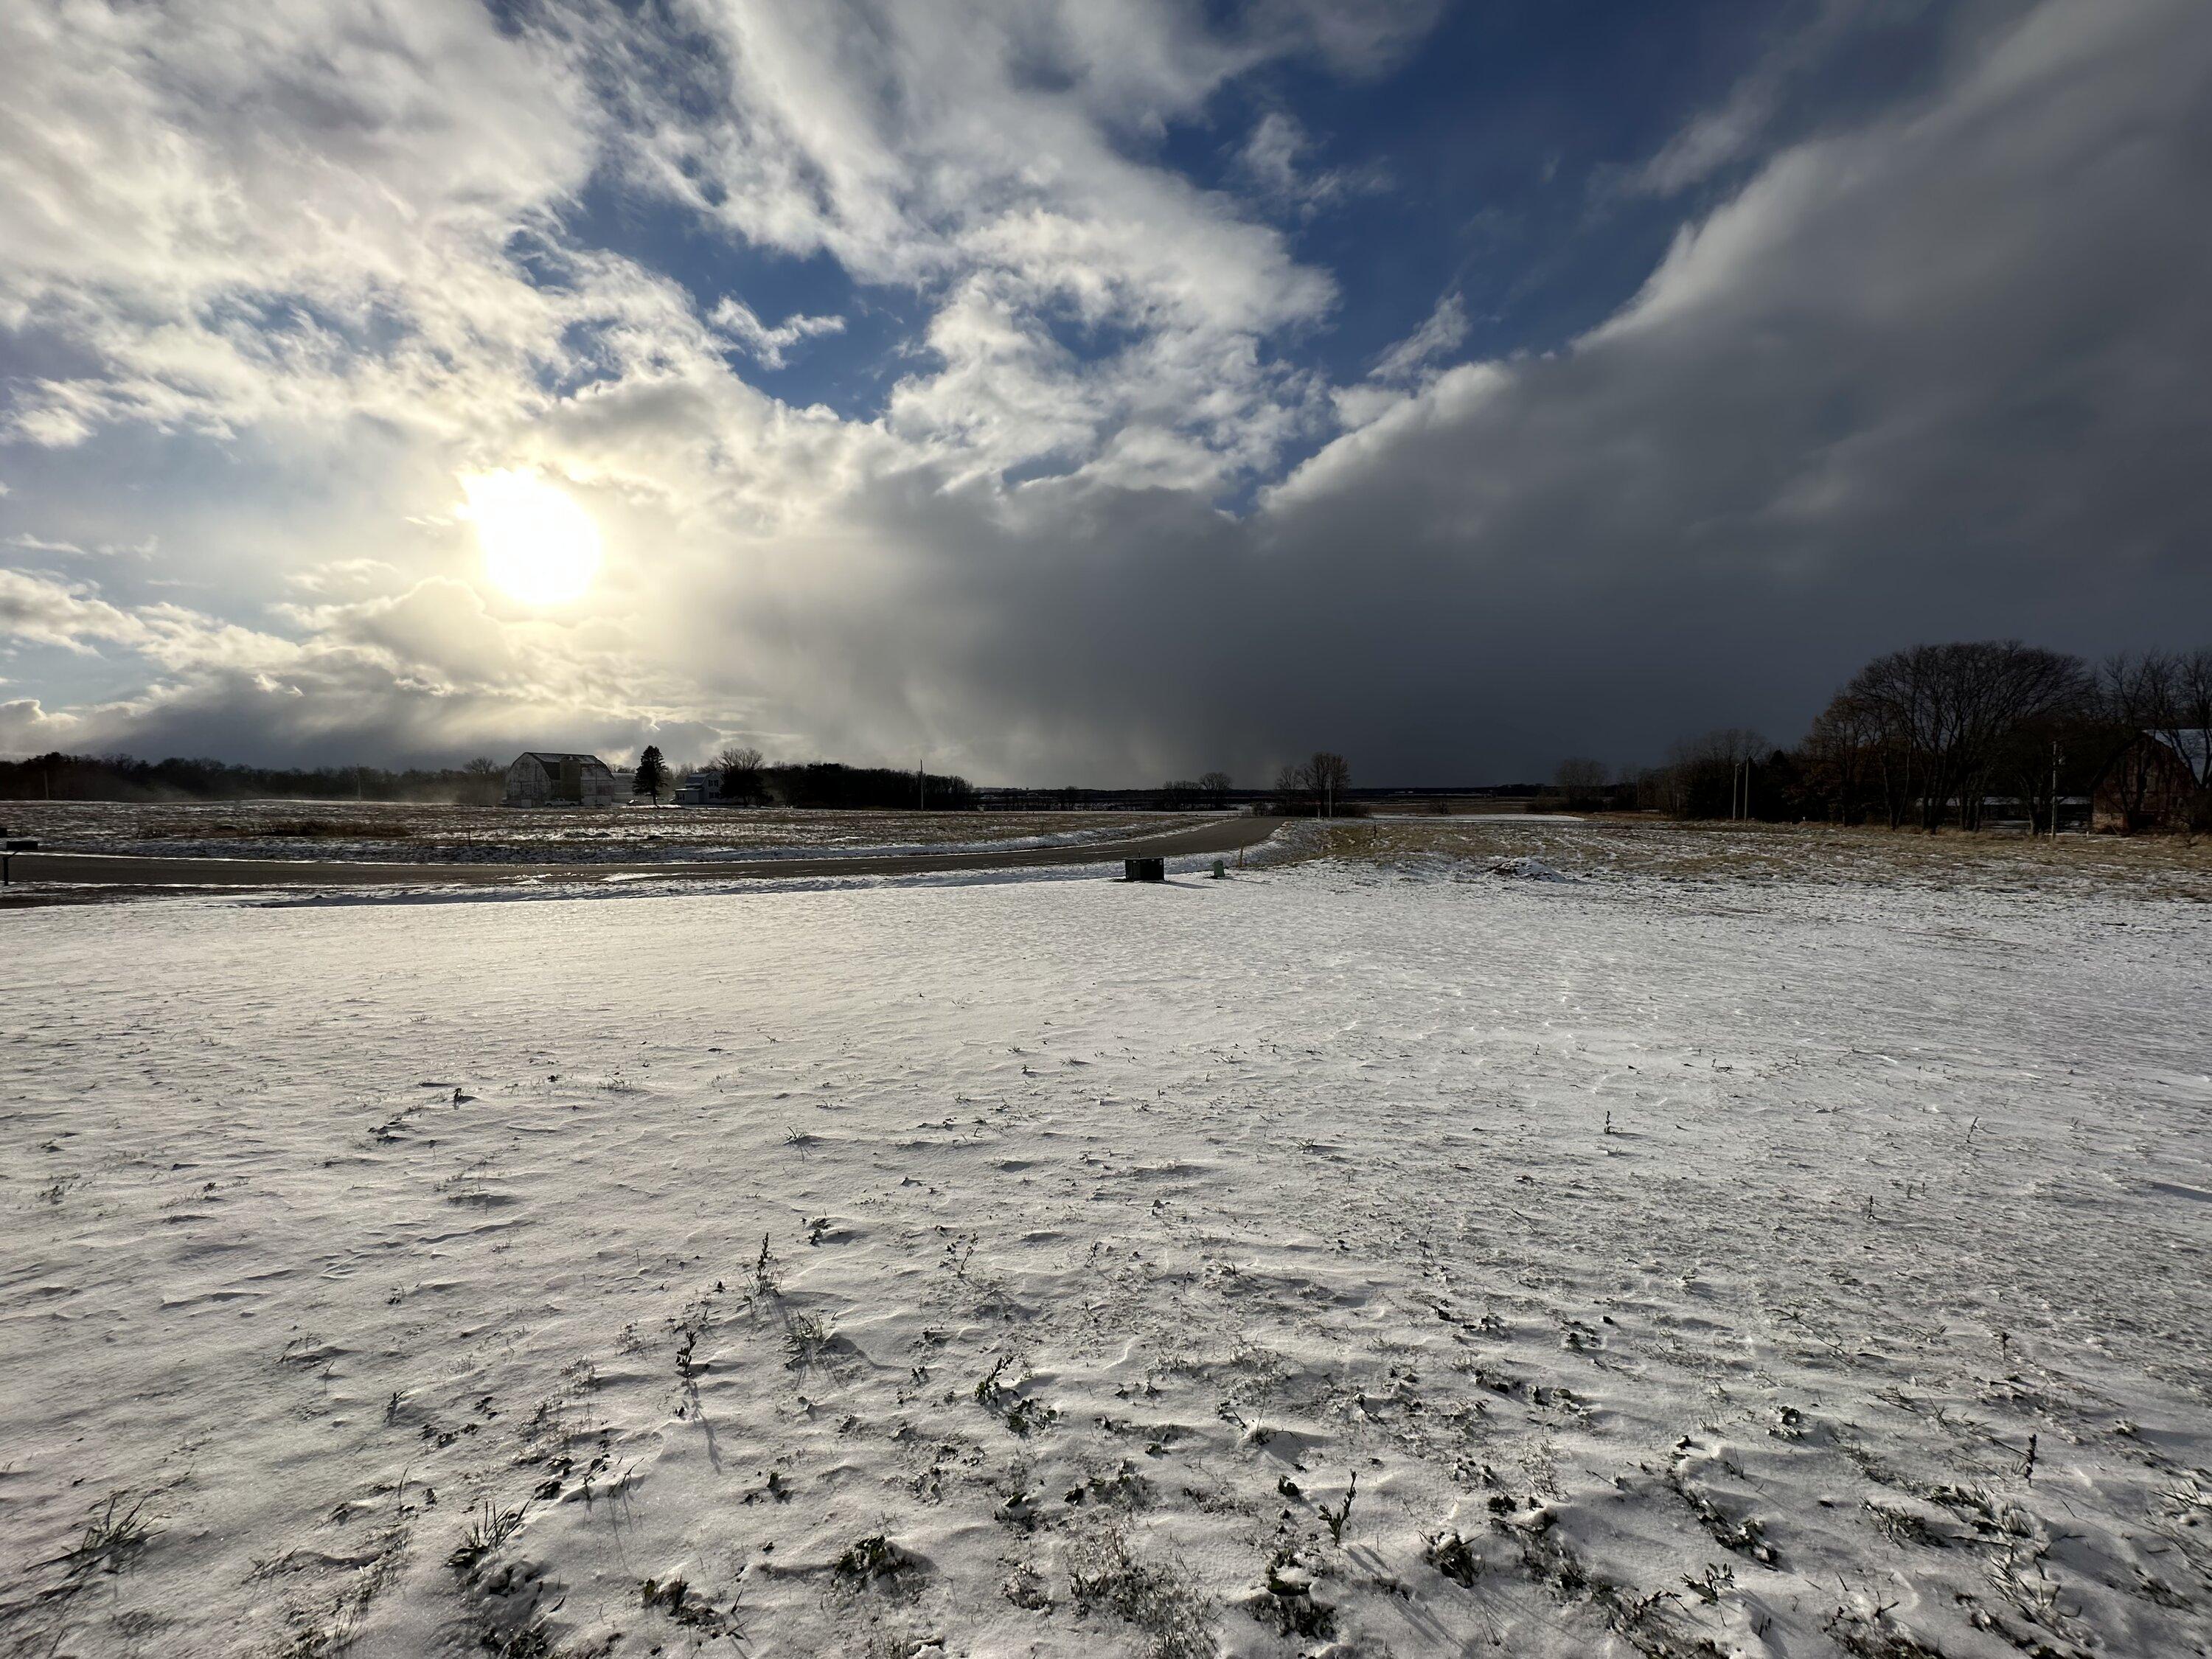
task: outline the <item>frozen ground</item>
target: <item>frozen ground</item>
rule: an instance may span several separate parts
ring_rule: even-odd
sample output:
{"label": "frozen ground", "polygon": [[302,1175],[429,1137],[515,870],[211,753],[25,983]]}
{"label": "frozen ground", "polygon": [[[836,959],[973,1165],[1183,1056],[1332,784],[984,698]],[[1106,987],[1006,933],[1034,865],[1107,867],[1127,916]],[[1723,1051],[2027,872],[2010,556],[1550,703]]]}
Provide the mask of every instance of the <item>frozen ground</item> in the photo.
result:
{"label": "frozen ground", "polygon": [[1069,844],[1190,824],[1192,814],[912,812],[704,808],[507,809],[426,803],[261,800],[216,803],[0,802],[0,815],[13,834],[39,837],[49,851],[419,862],[586,862],[832,855],[842,852],[905,852]]}
{"label": "frozen ground", "polygon": [[36,1654],[1435,1655],[2169,1656],[2212,1645],[2211,908],[2132,890],[1996,890],[2008,880],[1809,881],[1805,867],[1683,881],[1544,830],[1486,848],[1586,878],[1529,880],[1427,854],[1139,887],[1075,879],[584,901],[270,908],[188,900],[0,917],[8,1026],[0,1096],[0,1649]]}
{"label": "frozen ground", "polygon": [[1802,882],[1822,885],[1918,886],[1946,890],[1966,887],[1995,892],[2180,897],[2212,902],[2212,838],[2064,835],[2055,842],[2014,833],[1939,834],[1724,822],[1680,823],[1646,817],[1579,817],[1530,814],[1317,822],[1300,819],[1272,854],[1279,862],[1342,856],[1448,878],[1484,875],[1492,865],[1518,857],[1538,856],[1571,873],[1590,878],[1644,877],[1671,883]]}

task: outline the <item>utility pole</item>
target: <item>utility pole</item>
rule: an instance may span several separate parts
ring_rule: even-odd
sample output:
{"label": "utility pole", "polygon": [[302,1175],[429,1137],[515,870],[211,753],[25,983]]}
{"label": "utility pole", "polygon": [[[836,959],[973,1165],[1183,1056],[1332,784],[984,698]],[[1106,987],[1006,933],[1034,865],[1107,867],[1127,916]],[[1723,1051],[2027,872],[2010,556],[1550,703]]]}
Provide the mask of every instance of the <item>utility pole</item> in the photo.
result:
{"label": "utility pole", "polygon": [[917,775],[918,796],[918,810],[927,811],[926,754],[918,757]]}

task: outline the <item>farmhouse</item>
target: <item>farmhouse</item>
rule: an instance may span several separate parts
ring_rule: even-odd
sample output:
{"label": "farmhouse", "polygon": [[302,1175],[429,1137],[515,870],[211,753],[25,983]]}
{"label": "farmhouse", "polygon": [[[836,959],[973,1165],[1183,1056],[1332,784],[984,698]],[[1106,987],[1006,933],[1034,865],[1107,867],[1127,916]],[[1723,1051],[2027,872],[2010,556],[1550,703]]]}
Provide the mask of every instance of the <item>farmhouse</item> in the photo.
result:
{"label": "farmhouse", "polygon": [[2212,730],[2185,729],[2142,731],[2099,782],[2093,800],[2092,829],[2124,832],[2202,828],[2212,818]]}
{"label": "farmhouse", "polygon": [[723,792],[723,774],[717,769],[692,769],[673,790],[671,800],[678,805],[700,805],[711,804],[720,799]]}
{"label": "farmhouse", "polygon": [[594,755],[546,751],[524,751],[507,768],[502,805],[515,807],[555,805],[608,806],[621,805],[623,792],[618,777]]}

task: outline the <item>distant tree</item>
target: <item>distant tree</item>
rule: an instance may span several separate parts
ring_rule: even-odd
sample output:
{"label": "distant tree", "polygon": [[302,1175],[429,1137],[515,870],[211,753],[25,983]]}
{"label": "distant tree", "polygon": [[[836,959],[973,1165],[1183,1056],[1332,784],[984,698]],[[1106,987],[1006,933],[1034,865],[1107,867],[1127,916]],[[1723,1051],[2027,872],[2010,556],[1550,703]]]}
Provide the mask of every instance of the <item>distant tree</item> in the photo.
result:
{"label": "distant tree", "polygon": [[[1836,697],[1814,721],[1799,751],[1802,783],[1810,805],[1832,822],[1846,824],[1862,824],[1876,805],[1876,780],[1887,781],[1899,768],[1884,750],[1885,729],[1878,710],[1864,700],[1847,692]],[[1904,810],[1886,790],[1880,802],[1894,828]]]}
{"label": "distant tree", "polygon": [[2187,809],[2190,822],[2212,824],[2212,744],[2201,734],[2212,730],[2212,650],[2183,653],[2150,652],[2111,658],[2096,671],[2093,708],[2095,775],[2088,787],[2105,795],[2127,822],[2146,816],[2150,795],[2165,769],[2142,763],[2144,739],[2158,741],[2171,761],[2185,770],[2195,798]]}
{"label": "distant tree", "polygon": [[2212,649],[2183,653],[2154,653],[2142,658],[2144,689],[2140,702],[2141,726],[2162,738],[2188,769],[2192,784],[2200,792],[2212,792],[2212,748],[2206,744],[2203,734],[2212,731]]}
{"label": "distant tree", "polygon": [[762,794],[762,773],[765,763],[762,751],[754,747],[732,745],[722,749],[714,763],[720,775],[722,798],[737,800],[747,805],[757,804]]}
{"label": "distant tree", "polygon": [[1923,828],[1934,831],[1944,822],[1955,801],[1960,828],[1978,829],[1986,791],[2004,746],[2019,729],[2060,717],[2087,702],[2091,684],[2082,664],[2074,657],[2008,640],[1917,646],[1877,659],[1858,672],[1843,694],[1865,705],[1884,735],[1883,749],[1905,767],[1909,783],[1891,793],[1893,823],[1902,819],[1898,796],[1917,800]]}
{"label": "distant tree", "polygon": [[1305,786],[1314,797],[1317,815],[1334,816],[1336,805],[1350,786],[1351,774],[1348,763],[1341,755],[1328,751],[1316,751],[1301,768]]}
{"label": "distant tree", "polygon": [[1200,786],[1196,781],[1187,780],[1170,780],[1162,786],[1162,805],[1168,810],[1186,810],[1195,805],[1201,793]]}
{"label": "distant tree", "polygon": [[505,769],[488,757],[479,756],[465,762],[462,770],[468,781],[466,787],[468,795],[477,804],[495,804],[503,793]]}
{"label": "distant tree", "polygon": [[1273,784],[1273,792],[1287,803],[1293,803],[1304,798],[1307,787],[1304,768],[1295,763],[1287,763],[1279,769]]}
{"label": "distant tree", "polygon": [[668,787],[670,781],[669,769],[658,746],[647,744],[639,757],[633,780],[633,795],[650,793],[657,808],[661,792]]}
{"label": "distant tree", "polygon": [[[915,805],[918,791],[916,773],[913,770],[854,768],[834,763],[783,763],[762,770],[764,796],[790,808],[852,810],[911,810]],[[957,775],[929,774],[927,780],[927,798],[933,811],[967,811],[977,805],[977,790],[969,781]]]}
{"label": "distant tree", "polygon": [[1202,774],[1197,781],[1197,787],[1207,798],[1210,805],[1218,809],[1226,805],[1227,797],[1234,787],[1231,775],[1223,771],[1214,770]]}
{"label": "distant tree", "polygon": [[1595,810],[1605,805],[1608,775],[1604,763],[1587,757],[1571,757],[1562,761],[1555,771],[1554,783],[1569,810]]}
{"label": "distant tree", "polygon": [[1686,818],[1733,817],[1756,815],[1749,803],[1759,766],[1774,749],[1760,734],[1747,728],[1718,728],[1671,745],[1666,763],[1654,777],[1658,798],[1655,803],[1671,816]]}

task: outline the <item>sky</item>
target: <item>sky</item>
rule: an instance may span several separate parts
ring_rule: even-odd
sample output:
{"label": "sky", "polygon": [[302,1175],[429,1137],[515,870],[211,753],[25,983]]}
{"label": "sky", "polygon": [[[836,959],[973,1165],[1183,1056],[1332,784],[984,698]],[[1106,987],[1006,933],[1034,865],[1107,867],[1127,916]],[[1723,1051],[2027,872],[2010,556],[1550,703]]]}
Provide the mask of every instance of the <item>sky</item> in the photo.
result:
{"label": "sky", "polygon": [[2185,0],[15,0],[0,23],[0,750],[208,755],[269,764],[436,763],[538,746],[703,759],[725,744],[1037,785],[1149,783],[1219,768],[1253,785],[1316,748],[1344,752],[1358,783],[1539,779],[1569,755],[1632,768],[1705,727],[1750,726],[1788,743],[1863,659],[1919,641],[2014,636],[2087,655],[2212,640],[2212,5]]}

